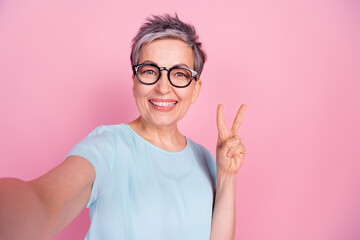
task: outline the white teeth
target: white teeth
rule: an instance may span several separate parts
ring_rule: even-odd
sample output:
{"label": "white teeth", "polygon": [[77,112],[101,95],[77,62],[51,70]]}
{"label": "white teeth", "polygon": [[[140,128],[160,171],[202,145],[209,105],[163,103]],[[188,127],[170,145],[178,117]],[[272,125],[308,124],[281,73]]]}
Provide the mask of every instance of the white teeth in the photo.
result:
{"label": "white teeth", "polygon": [[174,106],[177,102],[176,101],[174,102],[157,102],[150,100],[151,103],[157,106],[164,107],[170,107]]}

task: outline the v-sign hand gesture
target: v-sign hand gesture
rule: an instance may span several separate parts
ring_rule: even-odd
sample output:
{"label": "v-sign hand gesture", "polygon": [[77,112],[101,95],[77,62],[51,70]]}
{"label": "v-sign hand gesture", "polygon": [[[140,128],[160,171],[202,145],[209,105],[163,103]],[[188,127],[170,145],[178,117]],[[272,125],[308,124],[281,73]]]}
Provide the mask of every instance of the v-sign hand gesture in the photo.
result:
{"label": "v-sign hand gesture", "polygon": [[219,104],[217,110],[217,119],[218,137],[217,144],[216,159],[217,171],[227,173],[232,175],[236,175],[241,166],[244,159],[246,150],[245,146],[241,142],[241,140],[237,133],[240,126],[247,107],[244,103],[241,105],[238,111],[232,126],[231,129],[227,129],[224,120],[224,108],[222,104]]}

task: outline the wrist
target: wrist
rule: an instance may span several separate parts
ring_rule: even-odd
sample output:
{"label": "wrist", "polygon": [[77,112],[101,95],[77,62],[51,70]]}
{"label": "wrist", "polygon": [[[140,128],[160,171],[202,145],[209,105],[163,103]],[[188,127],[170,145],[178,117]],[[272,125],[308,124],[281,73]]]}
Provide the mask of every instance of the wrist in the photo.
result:
{"label": "wrist", "polygon": [[233,179],[235,178],[236,180],[237,174],[239,172],[231,171],[230,170],[223,168],[219,168],[221,167],[217,166],[217,177],[220,177],[228,180]]}
{"label": "wrist", "polygon": [[225,186],[235,186],[236,184],[237,174],[230,173],[226,171],[217,170],[217,189],[221,188]]}

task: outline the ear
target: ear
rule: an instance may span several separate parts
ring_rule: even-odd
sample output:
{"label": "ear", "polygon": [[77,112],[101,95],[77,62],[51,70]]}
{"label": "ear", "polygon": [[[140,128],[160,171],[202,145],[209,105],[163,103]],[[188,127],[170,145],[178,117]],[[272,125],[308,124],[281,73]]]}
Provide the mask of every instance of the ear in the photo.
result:
{"label": "ear", "polygon": [[200,79],[196,81],[195,80],[195,84],[196,84],[193,91],[192,99],[191,103],[193,104],[197,99],[199,95],[201,89],[202,83],[201,79]]}

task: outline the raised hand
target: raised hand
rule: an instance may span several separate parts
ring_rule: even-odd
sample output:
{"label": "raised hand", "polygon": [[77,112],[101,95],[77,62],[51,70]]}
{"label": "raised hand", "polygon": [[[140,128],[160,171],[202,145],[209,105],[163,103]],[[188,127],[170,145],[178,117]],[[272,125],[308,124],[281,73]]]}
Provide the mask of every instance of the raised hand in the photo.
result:
{"label": "raised hand", "polygon": [[218,135],[216,155],[216,159],[217,171],[219,172],[227,173],[232,175],[236,175],[242,164],[245,156],[246,148],[242,143],[240,137],[236,135],[240,126],[247,107],[244,103],[241,105],[238,111],[232,126],[231,129],[227,129],[224,120],[224,108],[222,104],[219,104],[217,110],[217,121]]}

